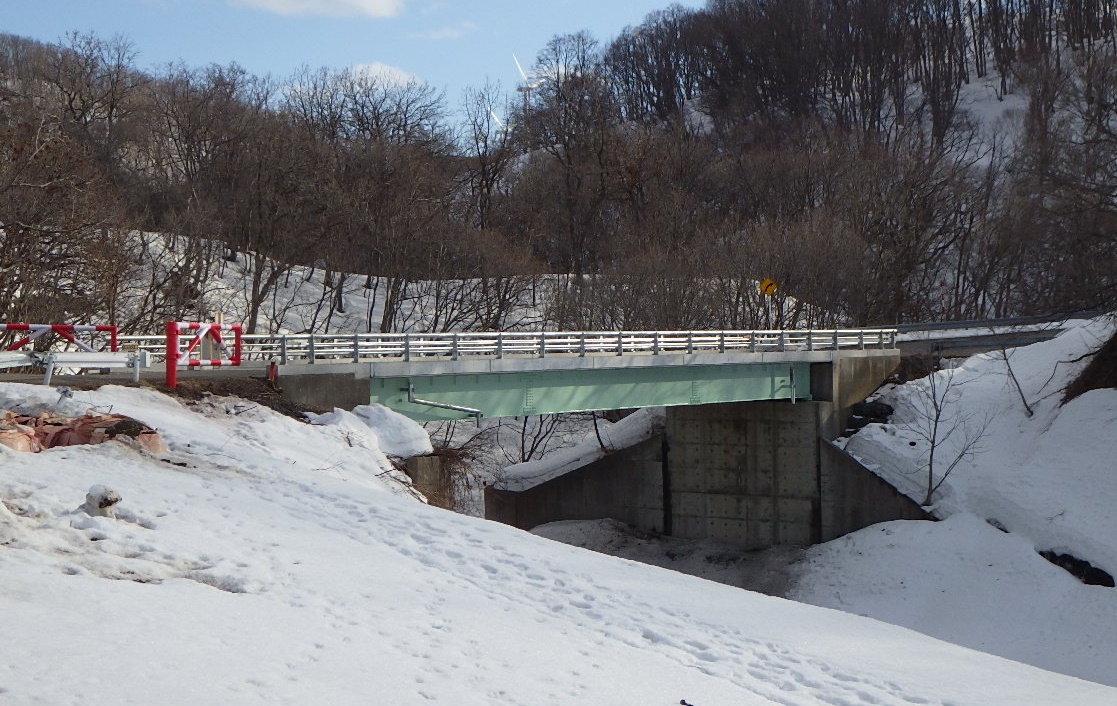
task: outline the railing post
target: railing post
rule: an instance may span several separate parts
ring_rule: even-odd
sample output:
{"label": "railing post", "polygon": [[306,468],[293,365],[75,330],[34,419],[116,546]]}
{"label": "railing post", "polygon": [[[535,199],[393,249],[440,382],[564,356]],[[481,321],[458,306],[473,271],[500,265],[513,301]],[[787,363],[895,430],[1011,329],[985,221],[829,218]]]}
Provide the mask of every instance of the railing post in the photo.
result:
{"label": "railing post", "polygon": [[623,331],[618,331],[617,338],[617,351],[616,356],[623,356]]}
{"label": "railing post", "polygon": [[546,332],[540,332],[539,351],[539,358],[546,358]]}
{"label": "railing post", "polygon": [[179,351],[178,336],[178,326],[177,322],[166,322],[165,333],[166,338],[165,345],[165,383],[168,388],[174,389],[177,385],[177,372]]}
{"label": "railing post", "polygon": [[497,337],[497,358],[502,360],[503,356],[503,332],[498,332]]}
{"label": "railing post", "polygon": [[584,332],[580,332],[579,339],[579,353],[580,357],[586,357],[586,332],[582,331]]}
{"label": "railing post", "polygon": [[288,364],[288,358],[287,339],[286,335],[280,335],[280,363],[284,365]]}
{"label": "railing post", "polygon": [[354,333],[352,338],[353,344],[353,363],[359,363],[360,359],[360,337],[359,333]]}
{"label": "railing post", "polygon": [[833,333],[833,349],[837,351],[840,347],[839,332],[836,328]]}
{"label": "railing post", "polygon": [[749,347],[751,352],[755,353],[757,349],[757,338],[756,331],[754,330],[747,333],[749,334],[750,342]]}
{"label": "railing post", "polygon": [[779,333],[779,341],[778,350],[782,352],[785,350],[786,332],[781,329]]}
{"label": "railing post", "polygon": [[813,330],[808,330],[806,334],[807,336],[807,351],[814,351]]}
{"label": "railing post", "polygon": [[693,339],[693,331],[687,331],[687,354],[693,354],[694,350]]}
{"label": "railing post", "polygon": [[459,357],[459,334],[455,332],[452,336],[451,356],[452,360],[457,361]]}
{"label": "railing post", "polygon": [[859,331],[859,348],[864,351],[865,348],[865,343],[864,328]]}
{"label": "railing post", "polygon": [[724,354],[726,351],[726,336],[724,330],[719,331],[719,352]]}
{"label": "railing post", "polygon": [[315,338],[313,334],[310,334],[308,340],[308,364],[315,364]]}
{"label": "railing post", "polygon": [[653,355],[658,355],[660,352],[660,333],[658,330],[653,333]]}

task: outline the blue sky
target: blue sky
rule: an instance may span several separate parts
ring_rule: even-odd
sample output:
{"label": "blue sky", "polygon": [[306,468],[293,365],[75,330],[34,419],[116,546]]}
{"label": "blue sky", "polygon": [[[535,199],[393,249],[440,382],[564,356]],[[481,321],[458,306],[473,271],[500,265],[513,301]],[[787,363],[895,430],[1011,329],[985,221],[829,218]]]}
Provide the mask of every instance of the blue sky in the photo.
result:
{"label": "blue sky", "polygon": [[[287,78],[302,65],[338,69],[363,65],[386,65],[445,90],[450,107],[458,106],[465,87],[481,88],[489,80],[510,93],[521,78],[512,57],[514,53],[526,69],[551,37],[584,29],[604,43],[627,26],[640,24],[648,13],[667,7],[671,0],[293,0],[0,0],[0,31],[49,42],[58,42],[68,31],[93,32],[104,39],[123,34],[138,52],[137,65],[148,70],[179,58],[192,67],[236,62],[254,74]],[[705,0],[688,0],[677,3],[689,8],[703,7]]]}

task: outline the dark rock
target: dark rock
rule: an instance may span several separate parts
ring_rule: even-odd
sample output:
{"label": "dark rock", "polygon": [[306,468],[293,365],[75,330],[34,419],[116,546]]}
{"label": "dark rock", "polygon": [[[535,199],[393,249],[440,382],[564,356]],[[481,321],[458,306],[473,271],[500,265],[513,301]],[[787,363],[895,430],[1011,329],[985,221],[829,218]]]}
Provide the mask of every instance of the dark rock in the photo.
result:
{"label": "dark rock", "polygon": [[1107,587],[1117,587],[1113,577],[1105,571],[1092,565],[1088,562],[1068,554],[1061,554],[1051,551],[1041,551],[1039,555],[1075,576],[1085,584]]}
{"label": "dark rock", "polygon": [[854,404],[851,408],[851,415],[868,418],[877,421],[884,422],[895,412],[893,407],[885,403],[877,401],[872,402],[861,402]]}
{"label": "dark rock", "polygon": [[847,422],[845,431],[846,435],[855,433],[869,424],[886,422],[894,410],[890,405],[877,401],[875,402],[860,402],[853,405],[850,410],[850,416]]}

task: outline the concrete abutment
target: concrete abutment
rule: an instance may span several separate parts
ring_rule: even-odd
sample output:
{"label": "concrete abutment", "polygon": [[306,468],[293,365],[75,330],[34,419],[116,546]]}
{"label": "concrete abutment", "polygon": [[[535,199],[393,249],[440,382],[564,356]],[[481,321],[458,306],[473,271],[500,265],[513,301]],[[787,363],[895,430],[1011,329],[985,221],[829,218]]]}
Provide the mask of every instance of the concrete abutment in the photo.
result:
{"label": "concrete abutment", "polygon": [[898,365],[898,355],[840,358],[833,363],[812,365],[811,400],[779,400],[668,407],[664,434],[530,489],[513,492],[490,488],[486,492],[486,517],[527,529],[551,521],[614,518],[643,530],[691,539],[714,538],[754,550],[779,545],[805,545],[826,541],[871,524],[894,519],[926,519],[922,510],[828,441],[841,433],[850,406],[871,394]]}

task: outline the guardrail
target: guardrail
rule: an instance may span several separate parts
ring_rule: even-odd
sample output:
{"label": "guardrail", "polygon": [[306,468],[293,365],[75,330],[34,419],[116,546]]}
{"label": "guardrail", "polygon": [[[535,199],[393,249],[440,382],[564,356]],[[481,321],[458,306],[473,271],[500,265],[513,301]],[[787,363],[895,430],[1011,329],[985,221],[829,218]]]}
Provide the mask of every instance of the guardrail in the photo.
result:
{"label": "guardrail", "polygon": [[[326,334],[243,334],[243,361],[290,363],[331,363],[394,360],[452,359],[561,356],[691,354],[696,353],[807,351],[842,349],[891,349],[896,347],[896,330],[889,328],[868,329],[718,331],[513,332]],[[161,361],[166,355],[166,338],[162,336],[126,336],[120,336],[121,346],[148,352],[154,361]]]}
{"label": "guardrail", "polygon": [[1047,324],[1063,324],[1068,321],[1076,319],[1092,319],[1108,313],[1102,310],[1092,310],[1066,313],[991,319],[983,319],[903,324],[890,325],[900,334],[961,329],[974,329],[993,330],[999,328],[1031,326]]}

